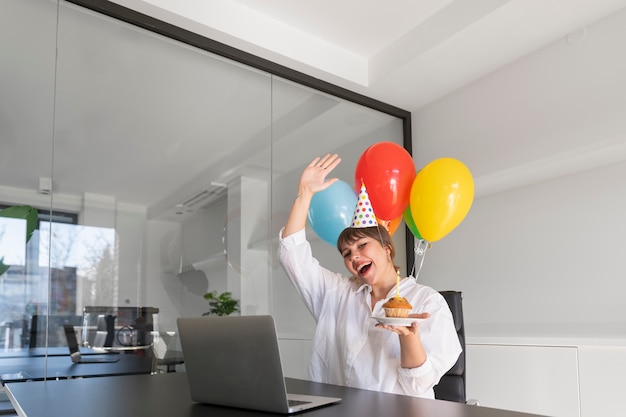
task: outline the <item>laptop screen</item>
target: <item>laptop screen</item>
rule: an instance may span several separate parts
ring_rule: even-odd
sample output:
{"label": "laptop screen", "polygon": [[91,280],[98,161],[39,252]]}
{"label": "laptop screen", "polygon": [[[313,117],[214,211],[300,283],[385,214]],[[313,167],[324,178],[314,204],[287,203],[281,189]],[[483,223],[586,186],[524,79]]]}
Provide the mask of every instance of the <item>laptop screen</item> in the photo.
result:
{"label": "laptop screen", "polygon": [[[266,411],[285,413],[290,413],[281,363],[277,336],[274,321],[271,316],[203,316],[205,317],[181,318],[177,320],[180,338],[192,399],[197,402]],[[338,402],[338,398],[322,397],[325,403]],[[318,406],[323,404],[308,400],[310,406]],[[304,404],[298,411],[305,409]]]}

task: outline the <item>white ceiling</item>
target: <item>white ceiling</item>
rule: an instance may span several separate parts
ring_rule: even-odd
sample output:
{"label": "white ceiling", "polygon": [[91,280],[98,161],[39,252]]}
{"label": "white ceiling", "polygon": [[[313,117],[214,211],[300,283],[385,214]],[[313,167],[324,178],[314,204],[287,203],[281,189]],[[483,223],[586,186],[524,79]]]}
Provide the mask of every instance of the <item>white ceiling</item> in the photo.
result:
{"label": "white ceiling", "polygon": [[[252,84],[232,81],[245,96],[228,106],[232,82],[208,85],[213,78],[202,73],[203,88],[178,74],[205,70],[187,68],[182,55],[196,55],[190,50],[171,51],[172,57],[155,63],[148,52],[170,44],[152,45],[151,37],[135,36],[131,29],[110,30],[103,19],[83,20],[78,10],[63,3],[58,32],[56,27],[58,6],[55,1],[3,0],[0,4],[0,46],[7,64],[0,66],[0,178],[0,196],[22,190],[21,202],[36,191],[39,178],[52,176],[55,195],[80,196],[87,191],[92,195],[116,196],[117,201],[168,213],[177,211],[178,203],[206,188],[207,184],[227,182],[235,162],[223,155],[237,154],[248,165],[259,151],[247,145],[266,130],[267,115],[252,113],[245,124],[239,123],[242,111],[264,97]],[[315,0],[113,0],[117,3],[318,78],[412,112],[552,42],[577,36],[583,27],[626,7],[626,0]],[[330,105],[337,121],[342,107],[324,102],[321,96],[309,103],[301,91],[282,98],[282,102],[317,110],[316,116]],[[57,156],[52,170],[49,151],[52,131]],[[305,162],[294,158],[274,159],[297,167]],[[299,142],[299,146],[327,146],[320,140]],[[147,99],[141,104],[122,98],[126,94]],[[317,122],[338,132],[325,116]],[[298,149],[305,159],[319,151]],[[83,26],[93,35],[75,36]],[[185,91],[194,91],[193,100],[179,95]],[[312,122],[307,130],[319,138]],[[238,109],[233,115],[224,114],[228,108]],[[160,82],[158,90],[150,83],[156,78]],[[73,49],[80,53],[72,59],[68,54]],[[223,70],[234,76],[232,68]],[[60,56],[55,66],[55,52]]]}
{"label": "white ceiling", "polygon": [[626,7],[626,0],[384,0],[322,0],[310,1],[276,0],[114,0],[115,2],[305,73],[410,111],[415,110],[479,78],[559,39],[574,35],[586,25]]}

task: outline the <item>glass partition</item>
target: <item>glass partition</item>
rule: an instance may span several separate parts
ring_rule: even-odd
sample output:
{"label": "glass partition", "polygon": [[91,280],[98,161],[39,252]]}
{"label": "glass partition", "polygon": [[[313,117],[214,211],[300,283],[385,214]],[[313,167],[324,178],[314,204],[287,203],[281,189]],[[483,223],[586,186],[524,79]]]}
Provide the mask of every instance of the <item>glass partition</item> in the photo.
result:
{"label": "glass partition", "polygon": [[[176,319],[183,316],[199,316],[211,310],[204,294],[229,292],[238,302],[239,314],[273,314],[280,334],[306,340],[316,326],[275,260],[277,237],[293,199],[300,172],[314,156],[337,151],[344,160],[335,175],[351,184],[357,159],[368,146],[381,141],[410,144],[409,114],[356,95],[287,71],[259,60],[226,59],[221,46],[211,51],[211,42],[105,1],[8,0],[0,3],[0,41],[8,64],[0,66],[0,111],[1,125],[0,204],[4,207],[28,205],[38,209],[38,227],[26,244],[26,219],[0,220],[0,250],[8,269],[0,277],[2,333],[0,339],[5,351],[34,348],[59,357],[28,379],[64,376],[66,347],[64,324],[73,327],[84,355],[141,348],[152,361],[146,372],[171,371],[170,364],[179,364]],[[315,254],[328,267],[342,272],[343,264],[335,249],[310,233]],[[411,264],[406,255],[404,227],[395,233],[399,265]],[[114,11],[102,14],[90,8]],[[193,41],[181,42],[188,35]]]}
{"label": "glass partition", "polygon": [[[0,352],[29,345],[30,319],[37,314],[38,307],[48,303],[49,259],[46,249],[47,239],[41,236],[37,219],[36,228],[28,239],[26,218],[5,217],[7,207],[26,205],[37,207],[42,221],[50,217],[51,195],[40,190],[40,178],[51,178],[53,141],[57,16],[56,2],[38,1],[7,0],[0,3],[0,49],[2,53],[0,69],[0,302]],[[45,314],[39,324],[46,325]]]}
{"label": "glass partition", "polygon": [[[402,120],[397,117],[275,77],[273,84],[273,116],[274,133],[272,139],[272,188],[272,226],[271,237],[276,241],[281,228],[285,223],[296,193],[301,172],[315,156],[322,156],[328,153],[338,153],[343,160],[331,175],[353,186],[355,170],[359,157],[370,146],[378,142],[387,141],[402,144],[403,134]],[[272,260],[272,309],[279,331],[297,340],[306,340],[313,334],[315,327],[314,320],[300,299],[274,256]],[[311,244],[314,256],[326,267],[334,271],[347,273],[342,258],[335,247],[320,239],[307,224],[307,237]],[[393,236],[395,246],[399,248],[395,264],[406,265],[406,254],[404,248],[405,234],[401,227]],[[404,267],[401,273],[407,273]]]}

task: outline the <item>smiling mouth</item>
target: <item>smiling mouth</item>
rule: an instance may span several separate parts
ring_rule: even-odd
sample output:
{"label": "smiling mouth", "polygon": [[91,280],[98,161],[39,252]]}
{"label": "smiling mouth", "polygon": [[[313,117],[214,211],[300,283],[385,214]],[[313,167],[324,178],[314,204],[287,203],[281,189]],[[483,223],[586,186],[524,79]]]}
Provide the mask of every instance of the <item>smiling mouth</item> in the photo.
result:
{"label": "smiling mouth", "polygon": [[369,263],[361,264],[356,268],[359,275],[364,275],[370,268],[372,264],[371,262]]}

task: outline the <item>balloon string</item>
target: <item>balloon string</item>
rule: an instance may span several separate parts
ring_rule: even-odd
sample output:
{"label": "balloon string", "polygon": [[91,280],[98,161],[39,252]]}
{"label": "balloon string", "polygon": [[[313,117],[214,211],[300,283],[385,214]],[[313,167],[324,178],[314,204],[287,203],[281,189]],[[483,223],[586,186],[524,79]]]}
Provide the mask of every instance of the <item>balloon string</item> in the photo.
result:
{"label": "balloon string", "polygon": [[[426,253],[426,252],[431,246],[430,242],[421,239],[415,241],[414,250],[416,256],[412,272],[415,272],[414,276],[416,281],[418,280],[418,277],[423,265]],[[422,257],[419,264],[419,268],[415,271],[415,267],[417,263],[417,256]]]}

